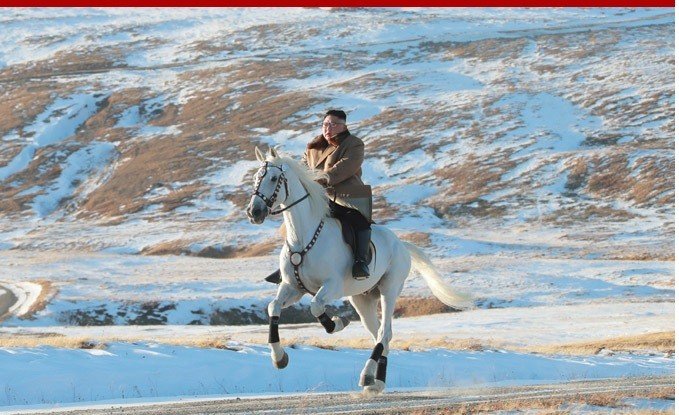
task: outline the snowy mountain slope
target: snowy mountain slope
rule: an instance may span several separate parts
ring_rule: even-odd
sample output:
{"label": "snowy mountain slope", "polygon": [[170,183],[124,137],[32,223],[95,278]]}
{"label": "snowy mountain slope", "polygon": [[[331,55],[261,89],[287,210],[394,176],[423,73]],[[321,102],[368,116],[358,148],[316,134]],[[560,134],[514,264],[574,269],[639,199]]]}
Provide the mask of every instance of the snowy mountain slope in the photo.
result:
{"label": "snowy mountain slope", "polygon": [[133,253],[170,243],[175,252],[195,253],[211,245],[219,250],[254,245],[275,239],[275,223],[257,229],[245,223],[242,211],[249,195],[254,145],[277,145],[297,156],[318,129],[323,110],[340,106],[349,112],[350,129],[367,143],[364,179],[375,187],[377,218],[404,232],[427,229],[437,247],[457,227],[583,230],[587,239],[617,245],[627,254],[667,258],[674,229],[674,15],[666,9],[446,10],[351,9],[119,10],[110,9],[64,10],[57,14],[37,9],[4,9],[0,14],[4,29],[0,57],[0,94],[6,104],[0,111],[0,248],[114,250]]}

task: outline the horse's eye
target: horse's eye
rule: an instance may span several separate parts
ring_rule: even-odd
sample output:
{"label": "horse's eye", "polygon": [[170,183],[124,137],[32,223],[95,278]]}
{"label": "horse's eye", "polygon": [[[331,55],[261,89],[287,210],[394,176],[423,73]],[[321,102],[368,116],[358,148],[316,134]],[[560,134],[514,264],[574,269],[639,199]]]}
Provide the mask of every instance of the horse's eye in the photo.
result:
{"label": "horse's eye", "polygon": [[275,176],[273,176],[271,179],[272,182],[275,182],[279,179]]}

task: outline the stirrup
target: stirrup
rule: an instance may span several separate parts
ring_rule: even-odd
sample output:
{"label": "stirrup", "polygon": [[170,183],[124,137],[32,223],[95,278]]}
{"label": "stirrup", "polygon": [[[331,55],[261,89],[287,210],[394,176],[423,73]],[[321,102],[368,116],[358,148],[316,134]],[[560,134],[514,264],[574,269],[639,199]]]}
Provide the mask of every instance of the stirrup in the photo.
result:
{"label": "stirrup", "polygon": [[278,269],[265,278],[265,281],[276,284],[280,284],[282,281],[282,277],[279,269]]}
{"label": "stirrup", "polygon": [[369,278],[370,274],[369,273],[369,268],[367,263],[363,261],[355,261],[352,270],[352,275],[354,279],[359,280],[363,280]]}

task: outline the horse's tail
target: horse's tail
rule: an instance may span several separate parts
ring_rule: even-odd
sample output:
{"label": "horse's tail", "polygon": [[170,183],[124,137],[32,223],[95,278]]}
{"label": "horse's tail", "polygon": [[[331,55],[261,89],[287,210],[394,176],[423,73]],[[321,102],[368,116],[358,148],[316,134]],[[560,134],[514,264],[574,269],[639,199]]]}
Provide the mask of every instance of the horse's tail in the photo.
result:
{"label": "horse's tail", "polygon": [[410,253],[413,261],[414,268],[425,280],[434,295],[446,305],[459,309],[471,308],[473,304],[473,298],[468,294],[461,292],[455,290],[445,282],[429,258],[420,248],[413,244],[405,241],[402,241],[405,246]]}

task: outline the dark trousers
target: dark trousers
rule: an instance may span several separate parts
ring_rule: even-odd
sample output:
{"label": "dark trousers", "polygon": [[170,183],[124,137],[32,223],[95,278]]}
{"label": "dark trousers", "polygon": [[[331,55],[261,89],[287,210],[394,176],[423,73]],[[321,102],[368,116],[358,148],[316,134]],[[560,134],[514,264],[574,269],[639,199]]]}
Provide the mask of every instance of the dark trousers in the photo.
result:
{"label": "dark trousers", "polygon": [[332,201],[329,201],[329,205],[331,213],[333,217],[348,221],[356,231],[370,229],[370,224],[366,218],[358,211],[338,204]]}

